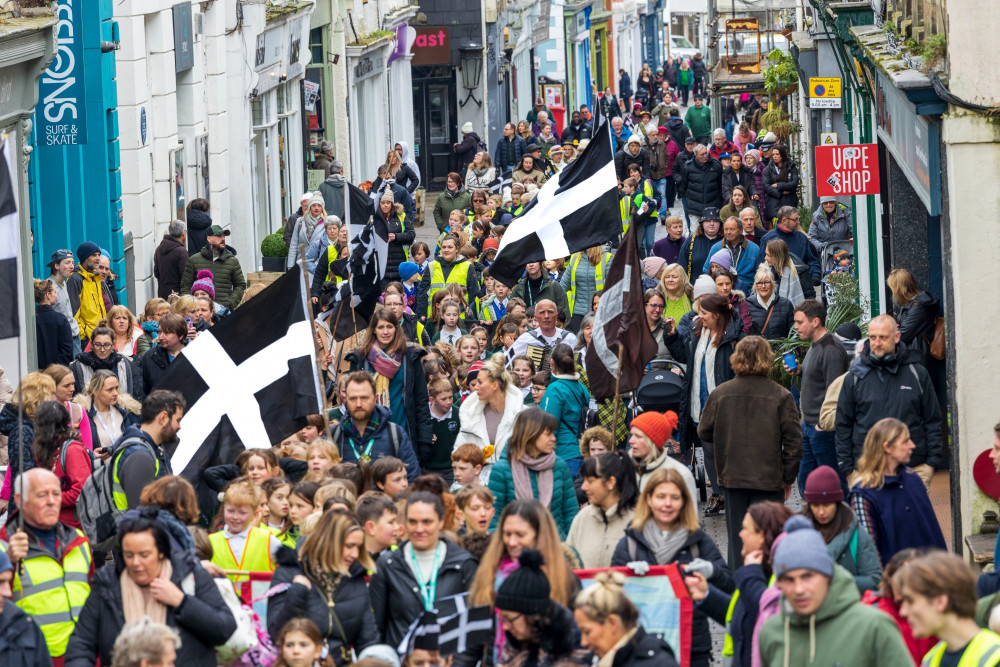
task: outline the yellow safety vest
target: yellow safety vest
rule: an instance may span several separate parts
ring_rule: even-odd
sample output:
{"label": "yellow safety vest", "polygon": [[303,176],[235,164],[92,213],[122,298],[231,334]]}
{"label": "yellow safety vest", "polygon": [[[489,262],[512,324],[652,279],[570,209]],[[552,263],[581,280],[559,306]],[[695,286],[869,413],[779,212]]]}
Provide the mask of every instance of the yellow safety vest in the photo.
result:
{"label": "yellow safety vest", "polygon": [[[982,629],[968,645],[959,662],[957,667],[994,667],[1000,663],[1000,636],[987,629]],[[935,645],[923,658],[922,667],[939,667],[946,646],[943,641]]]}
{"label": "yellow safety vest", "polygon": [[622,226],[622,235],[626,234],[630,226],[632,209],[631,206],[631,196],[622,196],[619,201]]}
{"label": "yellow safety vest", "polygon": [[418,319],[416,325],[416,335],[417,341],[412,341],[418,345],[422,345],[423,343],[425,327]]}
{"label": "yellow safety vest", "polygon": [[334,244],[330,244],[327,248],[327,260],[328,264],[327,269],[327,276],[326,281],[327,283],[331,282],[331,277],[338,285],[345,279],[334,274],[332,264],[339,259],[339,252]]}
{"label": "yellow safety vest", "polygon": [[[723,652],[722,653],[723,658],[732,658],[734,655],[734,647],[732,638],[730,632],[731,622],[735,607],[740,595],[739,589],[735,590],[728,607],[725,619],[725,628]],[[774,585],[776,581],[776,575],[772,574],[769,583],[769,587]]]}
{"label": "yellow safety vest", "polygon": [[128,510],[128,504],[127,497],[119,476],[119,467],[122,456],[127,449],[134,447],[142,447],[153,457],[154,463],[154,479],[158,479],[160,472],[160,463],[155,451],[143,440],[137,438],[127,442],[116,454],[113,461],[113,486],[112,490],[113,500],[117,509],[122,510]]}
{"label": "yellow safety vest", "polygon": [[289,533],[269,525],[265,527],[277,538],[278,538],[281,543],[293,549],[296,547],[296,540]]}
{"label": "yellow safety vest", "polygon": [[[447,278],[445,278],[440,261],[433,261],[431,265],[431,283],[427,297],[427,318],[432,317],[432,300],[435,293],[440,290],[445,288],[448,284],[452,283],[467,287],[468,270],[470,270],[471,264],[466,260],[453,265],[452,269]],[[465,319],[464,312],[461,319]]]}
{"label": "yellow safety vest", "polygon": [[16,570],[12,588],[14,603],[30,616],[45,636],[49,652],[52,657],[59,657],[65,654],[69,638],[73,632],[81,611],[90,593],[89,579],[92,560],[90,544],[81,530],[57,526],[57,530],[62,530],[72,536],[69,549],[64,551],[61,563],[48,553],[32,555],[32,550]]}
{"label": "yellow safety vest", "polygon": [[[210,534],[209,539],[213,549],[213,555],[211,562],[226,570],[242,570],[254,572],[272,572],[276,569],[270,555],[270,539],[272,535],[270,530],[257,527],[251,527],[246,540],[240,561],[236,559],[223,530]],[[226,575],[235,585],[250,578],[246,575]]]}
{"label": "yellow safety vest", "polygon": [[[567,296],[569,304],[570,317],[573,317],[576,288],[576,272],[582,257],[585,253],[581,251],[575,254],[575,257],[571,260],[573,263],[571,270],[570,290],[567,292]],[[598,291],[603,290],[605,282],[603,273],[604,267],[604,255],[595,267],[595,281],[596,285],[595,289]]]}

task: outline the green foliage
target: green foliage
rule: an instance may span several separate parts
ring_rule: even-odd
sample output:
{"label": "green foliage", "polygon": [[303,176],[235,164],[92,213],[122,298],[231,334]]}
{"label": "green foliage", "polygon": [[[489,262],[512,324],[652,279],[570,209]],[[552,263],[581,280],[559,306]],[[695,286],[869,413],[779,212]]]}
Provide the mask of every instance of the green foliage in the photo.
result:
{"label": "green foliage", "polygon": [[947,40],[945,34],[936,34],[929,37],[924,45],[922,53],[924,62],[930,64],[938,60],[944,59],[947,54]]}
{"label": "green foliage", "polygon": [[284,242],[281,230],[274,233],[264,238],[261,244],[261,254],[265,257],[287,257],[288,253],[288,245]]}
{"label": "green foliage", "polygon": [[812,219],[812,212],[808,206],[800,206],[799,208],[801,232],[808,234]]}
{"label": "green foliage", "polygon": [[799,79],[794,60],[790,55],[778,49],[774,49],[767,56],[767,63],[763,71],[765,87],[772,98],[772,103],[775,103],[774,96],[781,91],[786,94],[791,89],[798,85]]}

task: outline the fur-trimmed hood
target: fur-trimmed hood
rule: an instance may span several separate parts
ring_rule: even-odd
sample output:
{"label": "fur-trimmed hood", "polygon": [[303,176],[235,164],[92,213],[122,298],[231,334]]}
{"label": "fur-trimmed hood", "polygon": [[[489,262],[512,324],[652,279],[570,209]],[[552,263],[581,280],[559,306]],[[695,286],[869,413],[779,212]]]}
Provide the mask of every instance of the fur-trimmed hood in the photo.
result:
{"label": "fur-trimmed hood", "polygon": [[[118,401],[118,407],[136,416],[140,415],[141,411],[141,403],[135,399],[129,394],[124,392],[119,394]],[[92,407],[92,396],[81,393],[74,396],[73,401],[89,412]]]}

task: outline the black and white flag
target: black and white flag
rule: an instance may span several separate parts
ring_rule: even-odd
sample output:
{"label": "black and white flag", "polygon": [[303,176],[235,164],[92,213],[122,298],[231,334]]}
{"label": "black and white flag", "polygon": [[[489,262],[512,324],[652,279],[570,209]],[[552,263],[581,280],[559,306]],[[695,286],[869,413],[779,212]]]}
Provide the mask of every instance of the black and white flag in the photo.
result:
{"label": "black and white flag", "polygon": [[377,305],[377,300],[381,290],[381,281],[385,274],[388,256],[388,229],[384,219],[372,215],[370,203],[363,190],[347,182],[347,190],[345,198],[345,214],[349,225],[351,244],[349,267],[351,276],[352,306],[358,314],[366,320],[370,319]]}
{"label": "black and white flag", "polygon": [[323,404],[316,367],[314,338],[308,301],[299,265],[295,265],[258,295],[190,343],[170,366],[155,388],[179,391],[187,401],[176,446],[169,452],[173,473],[183,475],[197,487],[203,470],[209,466],[233,462],[245,448],[268,448],[304,427],[308,415],[321,413]]}
{"label": "black and white flag", "polygon": [[21,301],[18,290],[18,259],[20,242],[17,194],[17,177],[14,170],[16,163],[14,152],[14,134],[3,137],[3,145],[0,151],[0,305],[0,340],[19,336]]}
{"label": "black and white flag", "polygon": [[550,178],[507,229],[495,260],[490,267],[491,276],[508,286],[516,285],[526,263],[567,257],[575,252],[608,242],[620,233],[621,225],[618,201],[618,182],[614,164],[610,123],[605,122],[597,131],[582,156]]}
{"label": "black and white flag", "polygon": [[464,653],[468,648],[491,643],[494,637],[494,616],[493,609],[487,605],[472,607],[467,607],[468,593],[463,594],[440,600],[439,606],[446,606],[443,604],[453,600],[455,612],[447,616],[439,616],[440,634],[439,638],[440,652],[442,657]]}
{"label": "black and white flag", "polygon": [[399,656],[407,656],[417,649],[432,651],[438,650],[440,634],[441,630],[436,612],[432,611],[423,611],[419,617],[411,624],[407,632],[396,649]]}

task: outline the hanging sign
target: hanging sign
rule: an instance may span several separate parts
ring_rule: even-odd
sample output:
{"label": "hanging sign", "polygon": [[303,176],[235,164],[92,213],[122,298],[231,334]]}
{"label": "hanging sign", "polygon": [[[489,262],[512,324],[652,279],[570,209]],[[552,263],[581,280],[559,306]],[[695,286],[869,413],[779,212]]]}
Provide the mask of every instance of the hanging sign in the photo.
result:
{"label": "hanging sign", "polygon": [[39,80],[39,100],[36,114],[37,134],[39,145],[50,146],[84,145],[88,143],[87,122],[82,0],[60,0],[57,7],[58,22],[55,29],[56,47],[55,57]]}
{"label": "hanging sign", "polygon": [[820,146],[815,147],[816,162],[817,196],[870,195],[879,194],[879,181],[877,144],[860,144],[862,145]]}

